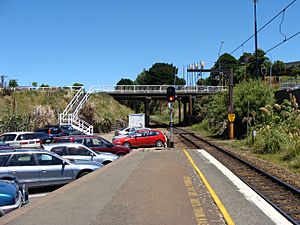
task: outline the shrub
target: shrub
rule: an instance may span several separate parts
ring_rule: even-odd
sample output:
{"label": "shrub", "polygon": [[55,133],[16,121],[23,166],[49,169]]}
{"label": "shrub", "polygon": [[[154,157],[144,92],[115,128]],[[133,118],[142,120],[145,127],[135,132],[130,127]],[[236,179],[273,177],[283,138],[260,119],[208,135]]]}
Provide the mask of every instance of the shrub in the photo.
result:
{"label": "shrub", "polygon": [[267,125],[260,129],[257,133],[254,144],[254,150],[252,150],[256,153],[263,154],[272,154],[278,152],[282,150],[287,146],[290,141],[290,140],[289,136],[285,134],[282,130],[280,126],[272,126]]}

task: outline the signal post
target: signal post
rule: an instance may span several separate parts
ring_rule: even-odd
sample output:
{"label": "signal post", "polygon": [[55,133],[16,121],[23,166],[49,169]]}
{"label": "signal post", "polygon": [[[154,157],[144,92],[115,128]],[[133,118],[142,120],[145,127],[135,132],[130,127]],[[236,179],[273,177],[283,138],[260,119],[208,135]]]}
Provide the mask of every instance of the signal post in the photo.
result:
{"label": "signal post", "polygon": [[168,107],[170,111],[170,121],[169,125],[170,129],[169,130],[168,141],[167,143],[168,147],[173,148],[174,148],[174,142],[173,125],[173,103],[175,100],[175,88],[173,86],[169,86],[167,89],[167,95]]}

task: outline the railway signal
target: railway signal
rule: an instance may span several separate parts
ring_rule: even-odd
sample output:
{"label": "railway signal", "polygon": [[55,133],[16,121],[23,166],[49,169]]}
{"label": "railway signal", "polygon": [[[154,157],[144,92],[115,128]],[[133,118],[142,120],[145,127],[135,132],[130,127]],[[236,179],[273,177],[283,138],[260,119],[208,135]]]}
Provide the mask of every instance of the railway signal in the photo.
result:
{"label": "railway signal", "polygon": [[169,86],[167,89],[167,101],[170,102],[174,102],[175,100],[175,88],[173,86]]}

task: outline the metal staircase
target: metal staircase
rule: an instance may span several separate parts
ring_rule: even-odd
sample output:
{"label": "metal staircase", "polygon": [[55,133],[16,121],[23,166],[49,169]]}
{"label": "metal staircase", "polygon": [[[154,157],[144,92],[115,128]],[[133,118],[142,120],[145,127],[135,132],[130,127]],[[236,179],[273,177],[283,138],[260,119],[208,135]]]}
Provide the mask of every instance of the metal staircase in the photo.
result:
{"label": "metal staircase", "polygon": [[79,112],[84,106],[84,105],[87,101],[93,90],[93,88],[90,88],[88,92],[85,93],[83,87],[80,87],[77,92],[67,106],[63,112],[59,114],[59,121],[60,125],[70,125],[77,130],[82,132],[86,134],[93,134],[93,126],[85,121],[84,121],[78,117]]}

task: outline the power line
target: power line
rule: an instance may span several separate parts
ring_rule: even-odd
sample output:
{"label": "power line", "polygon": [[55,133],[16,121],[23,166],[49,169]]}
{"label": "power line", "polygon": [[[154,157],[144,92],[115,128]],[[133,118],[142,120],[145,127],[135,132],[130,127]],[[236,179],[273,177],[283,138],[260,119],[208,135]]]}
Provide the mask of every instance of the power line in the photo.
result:
{"label": "power line", "polygon": [[267,53],[276,48],[287,41],[291,39],[300,34],[300,31],[298,32],[286,39],[286,37],[284,40],[277,44],[273,47],[266,51],[265,53]]}
{"label": "power line", "polygon": [[[277,14],[263,26],[257,31],[257,33],[261,31],[262,30],[274,20],[280,15],[285,12],[286,9],[290,7],[293,3],[297,1],[298,0],[294,0],[290,3],[282,10]],[[255,36],[255,34],[252,35],[245,41],[236,48],[230,53],[231,55],[245,44]]]}

